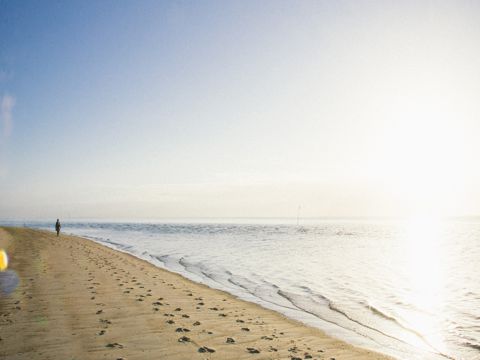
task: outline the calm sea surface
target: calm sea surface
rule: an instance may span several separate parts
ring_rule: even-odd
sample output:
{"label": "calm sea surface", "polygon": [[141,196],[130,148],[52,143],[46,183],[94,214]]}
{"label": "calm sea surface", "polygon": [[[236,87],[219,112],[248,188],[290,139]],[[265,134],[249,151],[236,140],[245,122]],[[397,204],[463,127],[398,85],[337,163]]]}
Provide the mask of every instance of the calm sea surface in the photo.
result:
{"label": "calm sea surface", "polygon": [[[257,303],[285,314],[351,343],[389,354],[402,359],[480,359],[480,221],[437,221],[424,219],[413,221],[395,221],[301,220],[299,225],[284,220],[200,222],[131,223],[109,222],[64,222],[62,231],[83,236],[106,245],[129,253],[194,280],[231,293],[243,299]],[[53,230],[53,223],[27,222],[27,226]]]}

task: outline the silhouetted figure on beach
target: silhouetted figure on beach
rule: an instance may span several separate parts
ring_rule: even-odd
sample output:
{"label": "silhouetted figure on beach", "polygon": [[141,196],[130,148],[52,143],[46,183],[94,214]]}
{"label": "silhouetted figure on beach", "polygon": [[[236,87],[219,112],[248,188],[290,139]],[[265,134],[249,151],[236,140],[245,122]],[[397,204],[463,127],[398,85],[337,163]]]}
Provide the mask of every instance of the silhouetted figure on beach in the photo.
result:
{"label": "silhouetted figure on beach", "polygon": [[61,226],[59,219],[58,218],[55,225],[55,229],[57,233],[57,237],[58,237],[60,232]]}

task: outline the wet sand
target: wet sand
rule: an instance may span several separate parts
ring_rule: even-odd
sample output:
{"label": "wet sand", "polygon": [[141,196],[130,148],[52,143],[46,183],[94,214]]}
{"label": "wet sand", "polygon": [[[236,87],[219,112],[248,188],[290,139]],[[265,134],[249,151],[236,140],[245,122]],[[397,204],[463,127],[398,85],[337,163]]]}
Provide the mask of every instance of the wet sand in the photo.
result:
{"label": "wet sand", "polygon": [[79,237],[62,235],[58,238],[51,232],[19,228],[0,228],[0,247],[6,248],[10,258],[9,271],[15,271],[20,280],[18,287],[9,295],[0,294],[0,359],[77,359],[278,359],[389,359],[385,356],[352,346],[328,336],[321,331],[286,318],[280,314],[238,299],[228,294],[188,280],[181,276],[156,267],[146,262]]}

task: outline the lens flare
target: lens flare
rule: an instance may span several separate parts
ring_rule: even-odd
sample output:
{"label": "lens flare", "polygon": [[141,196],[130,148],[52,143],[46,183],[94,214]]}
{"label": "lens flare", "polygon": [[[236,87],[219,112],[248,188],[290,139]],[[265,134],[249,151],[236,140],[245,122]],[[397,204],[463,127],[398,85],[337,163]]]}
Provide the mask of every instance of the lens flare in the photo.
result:
{"label": "lens flare", "polygon": [[20,280],[18,276],[15,271],[11,270],[7,270],[5,271],[1,271],[0,274],[0,298],[4,295],[8,295],[12,293],[18,286]]}
{"label": "lens flare", "polygon": [[0,271],[4,271],[7,269],[8,265],[8,257],[6,252],[2,249],[0,249]]}

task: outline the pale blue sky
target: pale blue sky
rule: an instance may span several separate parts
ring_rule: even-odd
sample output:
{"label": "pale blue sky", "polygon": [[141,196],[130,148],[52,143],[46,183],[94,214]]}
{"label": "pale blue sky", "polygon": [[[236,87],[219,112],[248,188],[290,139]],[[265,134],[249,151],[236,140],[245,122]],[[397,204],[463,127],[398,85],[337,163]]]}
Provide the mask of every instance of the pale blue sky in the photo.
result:
{"label": "pale blue sky", "polygon": [[480,214],[478,185],[480,178],[475,162],[480,152],[477,139],[480,132],[480,8],[471,2],[305,1],[235,1],[203,2],[117,1],[0,1],[0,93],[1,99],[0,174],[0,218],[92,217],[127,218],[249,216],[295,216],[300,203],[305,216],[335,216],[400,215],[441,209],[440,214]]}

